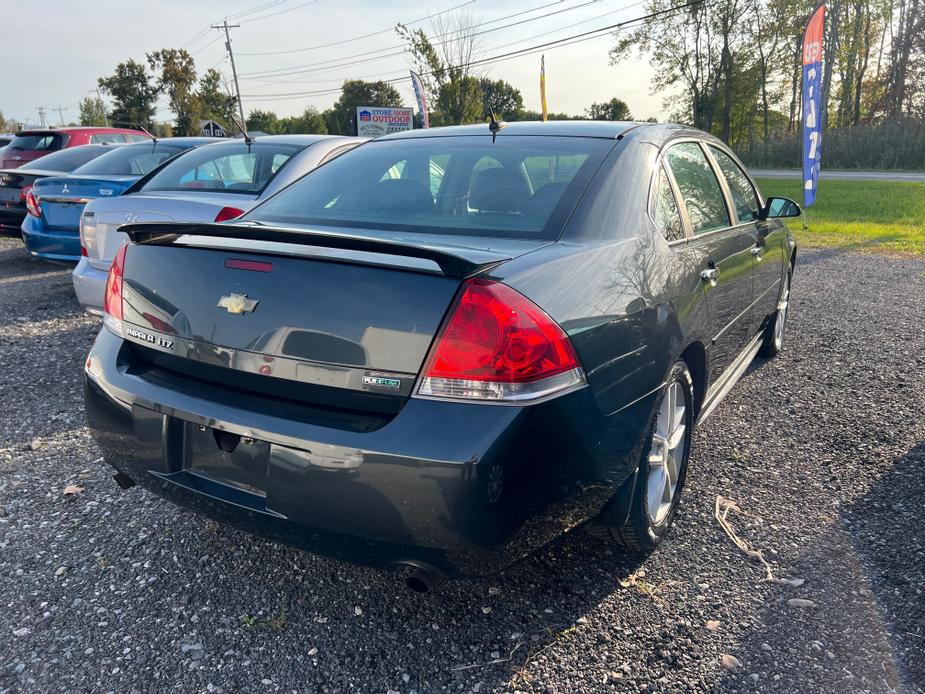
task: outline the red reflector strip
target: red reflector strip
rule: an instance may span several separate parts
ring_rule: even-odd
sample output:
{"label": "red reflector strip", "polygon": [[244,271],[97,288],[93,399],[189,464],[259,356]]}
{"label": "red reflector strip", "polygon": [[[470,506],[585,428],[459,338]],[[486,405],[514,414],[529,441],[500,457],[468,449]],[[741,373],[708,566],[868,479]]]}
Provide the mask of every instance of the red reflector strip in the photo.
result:
{"label": "red reflector strip", "polygon": [[270,272],[272,269],[272,263],[246,260],[240,259],[229,258],[225,260],[224,267],[227,268],[244,270],[262,272]]}

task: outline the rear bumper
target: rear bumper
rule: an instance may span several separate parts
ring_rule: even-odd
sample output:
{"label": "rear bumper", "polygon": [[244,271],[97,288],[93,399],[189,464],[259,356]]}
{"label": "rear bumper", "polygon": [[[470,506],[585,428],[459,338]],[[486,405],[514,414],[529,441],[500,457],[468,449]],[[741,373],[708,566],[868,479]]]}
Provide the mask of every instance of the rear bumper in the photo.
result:
{"label": "rear bumper", "polygon": [[52,230],[44,229],[42,223],[29,214],[21,225],[22,237],[27,249],[31,255],[48,260],[52,260],[60,262],[75,263],[79,261],[81,256],[79,231],[75,230]]}
{"label": "rear bumper", "polygon": [[102,313],[103,300],[106,281],[108,276],[108,272],[93,267],[85,257],[81,257],[72,274],[72,279],[75,293],[80,304],[87,311],[98,315]]}
{"label": "rear bumper", "polygon": [[[640,402],[613,417],[601,417],[588,387],[540,405],[521,407],[474,405],[410,399],[388,423],[372,431],[360,431],[302,417],[278,417],[255,405],[256,398],[199,382],[170,383],[171,376],[132,361],[132,348],[103,328],[92,348],[85,383],[87,422],[108,463],[152,491],[218,519],[314,552],[364,564],[387,566],[405,562],[426,565],[453,576],[494,573],[600,512],[637,465],[652,403]],[[212,472],[205,476],[190,451],[211,441],[215,430],[254,438],[251,450],[265,449],[258,473],[263,489],[241,484],[233,457],[249,455],[248,450],[231,454],[211,453]],[[226,465],[228,479],[212,474]]]}

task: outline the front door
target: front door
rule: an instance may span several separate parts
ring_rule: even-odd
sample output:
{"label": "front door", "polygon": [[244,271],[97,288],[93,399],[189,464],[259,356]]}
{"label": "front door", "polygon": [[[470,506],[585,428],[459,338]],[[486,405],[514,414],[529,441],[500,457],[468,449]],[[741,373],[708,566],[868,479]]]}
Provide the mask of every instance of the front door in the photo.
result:
{"label": "front door", "polygon": [[710,379],[713,383],[726,371],[751,338],[750,309],[753,299],[754,256],[751,251],[756,244],[755,228],[753,223],[734,225],[722,186],[700,142],[689,141],[671,145],[664,158],[671,170],[682,198],[693,236],[689,248],[697,253],[703,285],[706,293],[712,329],[711,343],[708,347]]}
{"label": "front door", "polygon": [[751,226],[755,243],[751,250],[754,267],[754,297],[749,320],[751,335],[757,334],[765,322],[775,314],[786,258],[784,225],[778,220],[759,220],[759,211],[762,206],[757,190],[742,168],[729,153],[711,144],[708,148],[725,180],[734,212],[739,224]]}

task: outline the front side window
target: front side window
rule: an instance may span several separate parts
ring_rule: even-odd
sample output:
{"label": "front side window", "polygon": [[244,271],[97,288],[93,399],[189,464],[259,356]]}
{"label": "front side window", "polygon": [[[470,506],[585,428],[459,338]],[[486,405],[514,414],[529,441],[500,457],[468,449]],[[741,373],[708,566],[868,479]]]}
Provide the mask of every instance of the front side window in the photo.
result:
{"label": "front side window", "polygon": [[115,148],[110,151],[75,170],[74,174],[107,175],[132,175],[141,176],[152,170],[161,163],[183,151],[183,147],[149,143],[136,144]]}
{"label": "front side window", "polygon": [[652,207],[652,217],[657,227],[666,240],[670,242],[680,240],[685,237],[679,208],[667,174],[664,168],[660,166],[656,182]]}
{"label": "front side window", "polygon": [[693,142],[685,142],[673,146],[667,151],[666,158],[673,174],[691,223],[692,230],[695,235],[730,226],[730,221],[721,187],[704,153],[698,144]]}
{"label": "front side window", "polygon": [[200,147],[176,159],[154,175],[142,188],[146,191],[193,191],[198,190],[248,194],[260,194],[269,182],[294,154],[301,150],[300,146],[271,143],[254,143],[250,145],[240,141],[225,144]]}
{"label": "front side window", "polygon": [[758,195],[746,174],[730,156],[722,150],[710,145],[711,152],[726,180],[729,188],[738,221],[742,223],[750,222],[757,219],[760,207]]}
{"label": "front side window", "polygon": [[277,223],[340,226],[409,232],[525,238],[557,238],[562,229],[562,225],[614,142],[589,138],[502,135],[493,143],[490,137],[429,137],[374,141],[361,146],[323,166],[253,209],[245,218]]}

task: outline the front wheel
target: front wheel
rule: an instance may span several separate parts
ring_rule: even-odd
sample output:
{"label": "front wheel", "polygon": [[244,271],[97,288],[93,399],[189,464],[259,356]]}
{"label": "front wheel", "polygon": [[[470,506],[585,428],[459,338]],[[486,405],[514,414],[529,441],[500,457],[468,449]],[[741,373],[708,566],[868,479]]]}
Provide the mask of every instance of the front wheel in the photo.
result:
{"label": "front wheel", "polygon": [[792,267],[788,272],[784,288],[781,294],[776,312],[766,328],[759,355],[769,359],[778,355],[783,347],[788,310],[792,271]]}
{"label": "front wheel", "polygon": [[684,361],[678,361],[672,368],[662,392],[643,458],[640,464],[634,487],[625,491],[633,493],[625,525],[619,528],[609,528],[609,533],[617,544],[630,551],[639,552],[651,551],[659,544],[667,533],[675,515],[686,475],[693,431],[694,398],[692,377]]}

